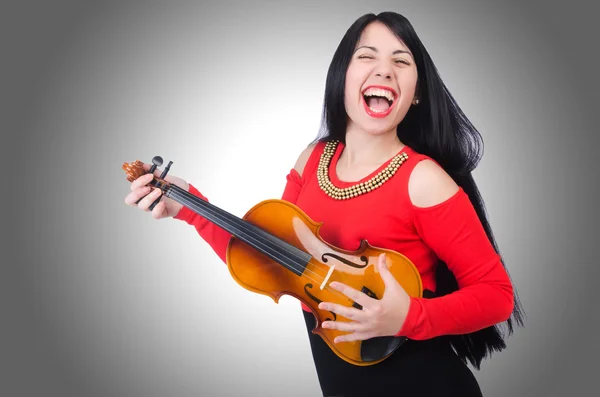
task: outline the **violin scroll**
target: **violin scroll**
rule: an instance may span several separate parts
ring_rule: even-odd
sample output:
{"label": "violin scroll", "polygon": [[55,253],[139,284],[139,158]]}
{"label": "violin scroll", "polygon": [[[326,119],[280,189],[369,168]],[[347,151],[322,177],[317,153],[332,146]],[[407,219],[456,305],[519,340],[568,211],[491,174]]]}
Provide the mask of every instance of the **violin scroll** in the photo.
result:
{"label": "violin scroll", "polygon": [[[138,160],[132,163],[123,163],[122,168],[126,173],[128,182],[131,182],[148,173],[153,174],[157,167],[161,166],[163,163],[163,159],[159,156],[155,156],[152,160],[153,164],[147,172],[144,170],[143,163]],[[164,180],[173,162],[171,160],[163,171],[159,178],[156,178],[150,183],[162,190],[170,184]],[[149,209],[152,210],[157,205],[161,198],[160,196],[150,205]],[[140,202],[142,198],[140,198],[136,204]]]}
{"label": "violin scroll", "polygon": [[[148,171],[144,170],[142,161],[137,160],[132,163],[124,163],[121,168],[126,171],[128,181],[131,182],[145,174],[151,173],[153,174],[157,167],[161,166],[163,163],[163,159],[159,156],[155,156],[152,160],[153,164]],[[171,166],[174,162],[170,161],[163,171],[159,178],[157,178],[161,183],[168,184],[164,179],[169,171]]]}
{"label": "violin scroll", "polygon": [[128,182],[132,182],[140,177],[146,173],[143,168],[143,164],[141,161],[137,160],[135,162],[131,163],[125,163],[122,165],[122,169],[125,170],[127,177]]}

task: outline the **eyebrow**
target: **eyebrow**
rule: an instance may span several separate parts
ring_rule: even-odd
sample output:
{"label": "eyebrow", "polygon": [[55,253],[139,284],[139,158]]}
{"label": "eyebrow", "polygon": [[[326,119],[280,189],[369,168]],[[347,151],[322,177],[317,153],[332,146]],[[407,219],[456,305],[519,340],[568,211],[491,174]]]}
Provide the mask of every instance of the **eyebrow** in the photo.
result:
{"label": "eyebrow", "polygon": [[[403,50],[396,50],[391,54],[394,55],[404,53],[408,54],[412,56],[412,55],[409,51]],[[358,47],[354,52],[358,51],[361,48],[367,48],[373,50],[374,52],[378,52],[378,51],[375,47],[369,46],[360,46],[362,47]]]}

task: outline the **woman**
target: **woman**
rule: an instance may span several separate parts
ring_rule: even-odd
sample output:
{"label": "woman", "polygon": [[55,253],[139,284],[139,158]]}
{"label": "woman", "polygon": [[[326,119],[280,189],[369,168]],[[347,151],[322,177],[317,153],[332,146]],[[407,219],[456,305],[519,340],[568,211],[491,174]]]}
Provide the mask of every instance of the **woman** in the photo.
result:
{"label": "woman", "polygon": [[[480,158],[480,136],[459,108],[441,80],[432,61],[408,20],[395,12],[363,15],[346,32],[333,58],[327,75],[324,110],[325,133],[302,152],[288,176],[282,199],[294,203],[315,221],[325,223],[319,232],[324,240],[342,249],[355,250],[364,238],[373,246],[391,249],[407,256],[419,270],[425,291],[424,298],[411,298],[386,270],[384,257],[380,258],[379,269],[386,284],[386,294],[379,301],[343,285],[332,286],[363,306],[361,310],[323,302],[321,308],[352,319],[352,324],[328,320],[322,326],[346,331],[335,343],[367,339],[377,336],[403,336],[409,339],[392,356],[378,364],[364,367],[351,365],[337,357],[319,337],[311,333],[316,321],[303,305],[308,334],[323,396],[481,396],[480,388],[467,365],[468,361],[478,369],[483,358],[506,347],[498,326],[505,321],[512,334],[514,320],[522,324],[518,300],[502,261],[486,218],[483,203],[471,175]],[[223,260],[230,235],[193,212],[169,199],[163,199],[151,211],[154,218],[174,217],[193,226]],[[146,175],[133,182],[126,203],[147,211],[161,193],[144,187],[152,178]],[[171,175],[167,180],[205,199],[195,187]],[[372,183],[380,174],[385,176],[383,183]]]}

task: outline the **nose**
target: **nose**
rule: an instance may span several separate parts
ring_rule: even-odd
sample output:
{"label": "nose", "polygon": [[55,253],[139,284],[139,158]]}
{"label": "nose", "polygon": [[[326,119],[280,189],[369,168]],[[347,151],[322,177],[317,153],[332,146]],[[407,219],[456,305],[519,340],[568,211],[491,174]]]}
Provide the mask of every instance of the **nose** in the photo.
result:
{"label": "nose", "polygon": [[387,80],[392,80],[393,76],[393,71],[391,65],[385,62],[380,62],[376,67],[374,71],[377,78],[381,78]]}
{"label": "nose", "polygon": [[381,77],[387,80],[391,80],[391,73],[387,72],[377,72],[376,75],[376,77]]}

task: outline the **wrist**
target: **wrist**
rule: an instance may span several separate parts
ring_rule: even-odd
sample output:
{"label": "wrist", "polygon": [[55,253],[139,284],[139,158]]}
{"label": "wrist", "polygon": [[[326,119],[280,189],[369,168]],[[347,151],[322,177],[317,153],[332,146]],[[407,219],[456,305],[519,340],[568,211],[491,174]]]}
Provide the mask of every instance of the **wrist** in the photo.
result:
{"label": "wrist", "polygon": [[[178,208],[173,218],[179,220],[186,222],[187,224],[194,225],[198,214],[187,207],[179,203],[176,204]],[[195,196],[205,199],[205,197],[191,184],[186,182],[182,184],[181,188],[185,190]]]}
{"label": "wrist", "polygon": [[420,305],[417,299],[413,297],[409,297],[408,305],[406,313],[404,320],[398,330],[395,336],[401,336],[410,338],[414,331],[416,320],[419,314],[418,313]]}

